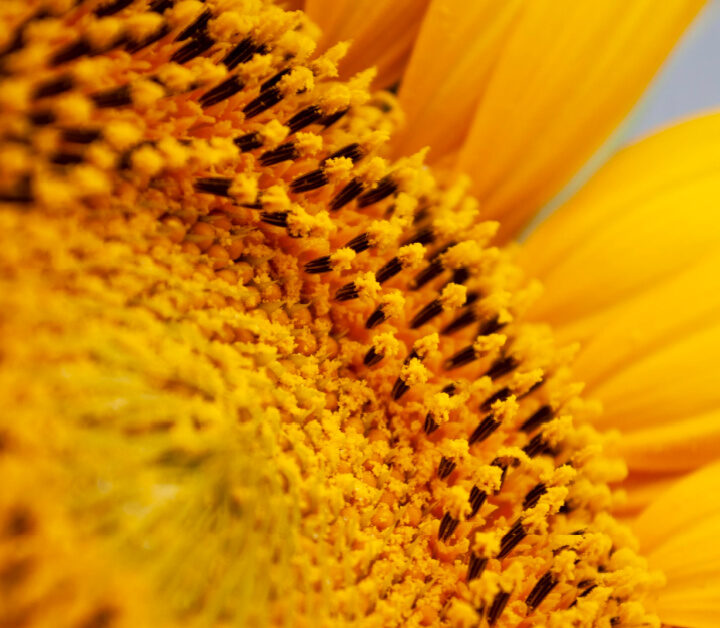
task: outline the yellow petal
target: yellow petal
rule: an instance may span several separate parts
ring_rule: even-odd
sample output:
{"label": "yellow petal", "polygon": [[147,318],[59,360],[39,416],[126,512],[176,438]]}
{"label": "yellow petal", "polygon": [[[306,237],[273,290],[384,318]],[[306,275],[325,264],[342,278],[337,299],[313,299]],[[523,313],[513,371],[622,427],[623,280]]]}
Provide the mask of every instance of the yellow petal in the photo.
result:
{"label": "yellow petal", "polygon": [[323,31],[318,47],[322,51],[340,41],[352,41],[351,49],[341,63],[340,69],[343,76],[349,76],[375,65],[379,71],[374,84],[380,88],[389,87],[399,79],[409,56],[427,5],[427,0],[307,0],[304,10]]}
{"label": "yellow petal", "polygon": [[606,410],[598,422],[601,427],[619,427],[623,432],[622,449],[632,470],[688,470],[715,459],[720,451],[720,388],[717,383],[720,342],[720,216],[716,210],[720,191],[720,115],[714,114],[681,124],[630,147],[613,159],[569,202],[532,236],[520,255],[523,265],[541,278],[547,290],[533,311],[534,317],[554,323],[562,341],[580,340],[583,344],[575,370],[588,385],[588,394],[601,400]]}
{"label": "yellow petal", "polygon": [[502,50],[523,4],[518,0],[496,1],[435,0],[430,3],[409,63],[402,80],[399,96],[407,121],[405,128],[393,141],[397,155],[412,153],[426,145],[431,147],[430,158],[435,160],[460,148],[469,128],[480,99],[502,54]]}
{"label": "yellow petal", "polygon": [[[636,0],[630,3],[620,0],[587,3],[574,0],[537,0],[530,2],[435,0],[430,6],[403,82],[400,101],[409,112],[407,130],[399,146],[405,152],[430,144],[436,158],[461,147],[457,166],[473,176],[474,191],[484,202],[488,218],[502,218],[501,239],[511,235],[568,181],[581,164],[596,150],[633,105],[682,32],[704,2],[700,0]],[[463,148],[458,144],[468,132]]]}
{"label": "yellow petal", "polygon": [[720,546],[717,535],[720,525],[720,463],[715,463],[685,478],[673,486],[658,499],[639,517],[634,526],[643,552],[652,567],[661,569],[667,577],[667,584],[656,599],[656,610],[664,623],[678,626],[698,628],[716,628],[720,623]]}

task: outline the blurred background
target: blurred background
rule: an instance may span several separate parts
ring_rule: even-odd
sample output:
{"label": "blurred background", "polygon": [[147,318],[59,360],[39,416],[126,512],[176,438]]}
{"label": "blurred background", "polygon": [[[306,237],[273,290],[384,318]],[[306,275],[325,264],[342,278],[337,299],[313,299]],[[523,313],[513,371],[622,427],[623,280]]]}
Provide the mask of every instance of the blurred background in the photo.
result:
{"label": "blurred background", "polygon": [[635,109],[620,134],[620,143],[627,143],[655,128],[671,121],[709,108],[720,107],[720,0],[712,0],[693,24],[656,78],[650,89]]}

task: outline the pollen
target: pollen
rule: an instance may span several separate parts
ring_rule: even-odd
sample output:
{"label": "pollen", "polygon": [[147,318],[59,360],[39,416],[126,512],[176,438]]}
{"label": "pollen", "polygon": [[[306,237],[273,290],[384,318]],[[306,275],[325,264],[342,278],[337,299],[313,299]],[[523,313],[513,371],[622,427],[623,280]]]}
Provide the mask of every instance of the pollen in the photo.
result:
{"label": "pollen", "polygon": [[517,270],[512,251],[492,245],[498,223],[486,221],[465,177],[424,164],[425,152],[394,160],[387,141],[402,119],[393,94],[371,92],[372,70],[339,80],[346,43],[315,54],[318,30],[303,13],[252,0],[6,0],[0,6],[0,75],[0,330],[2,334],[0,445],[0,567],[4,611],[13,625],[140,626],[542,626],[654,624],[643,601],[659,580],[636,554],[633,538],[609,512],[616,498],[610,486],[625,474],[624,464],[587,420],[596,411],[569,374],[572,350],[556,344],[548,330],[523,318],[538,285]]}

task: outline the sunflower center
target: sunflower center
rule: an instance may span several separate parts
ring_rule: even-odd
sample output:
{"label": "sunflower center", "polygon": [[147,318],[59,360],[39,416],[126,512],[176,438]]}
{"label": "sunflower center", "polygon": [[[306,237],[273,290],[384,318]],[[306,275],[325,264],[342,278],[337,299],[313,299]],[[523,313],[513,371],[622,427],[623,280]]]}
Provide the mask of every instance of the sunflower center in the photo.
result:
{"label": "sunflower center", "polygon": [[[34,569],[11,579],[13,612],[22,617],[33,585],[47,593],[44,612],[70,612],[53,593],[72,582],[74,613],[132,625],[137,614],[173,622],[293,623],[299,616],[316,626],[343,620],[368,625],[553,625],[649,621],[639,601],[652,581],[627,534],[609,514],[614,498],[607,484],[623,477],[624,465],[603,452],[603,440],[586,422],[595,407],[582,401],[567,368],[571,351],[555,348],[548,329],[523,322],[523,312],[538,288],[512,265],[512,253],[490,245],[497,225],[485,222],[462,177],[423,166],[424,152],[392,163],[383,155],[389,134],[402,119],[390,94],[369,94],[370,72],[344,83],[335,80],[343,44],[313,57],[316,32],[303,15],[258,2],[137,1],[83,2],[7,2],[0,11],[7,37],[0,50],[2,251],[3,337],[2,383],[14,421],[2,421],[0,461],[16,483],[0,506],[7,522],[20,511],[35,523],[21,545]],[[122,604],[126,587],[138,587],[139,609]],[[13,565],[15,549],[0,545],[0,566]],[[73,549],[92,551],[87,564],[73,565]],[[96,575],[108,571],[115,579],[103,589]],[[64,530],[62,548],[52,537],[55,528]]]}

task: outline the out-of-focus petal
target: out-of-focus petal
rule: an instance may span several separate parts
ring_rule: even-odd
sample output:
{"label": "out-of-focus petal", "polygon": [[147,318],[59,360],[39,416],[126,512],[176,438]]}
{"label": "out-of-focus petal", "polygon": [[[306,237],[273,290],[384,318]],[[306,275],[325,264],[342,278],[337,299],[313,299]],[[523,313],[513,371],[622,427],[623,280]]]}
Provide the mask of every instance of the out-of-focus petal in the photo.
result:
{"label": "out-of-focus petal", "polygon": [[671,0],[660,3],[650,0],[579,3],[573,0],[539,0],[528,2],[434,0],[430,5],[402,83],[400,99],[408,114],[407,130],[397,145],[405,153],[429,144],[433,149],[431,160],[459,150],[458,167],[472,175],[475,192],[484,203],[487,217],[502,219],[501,238],[509,238],[560,189],[599,146],[630,109],[701,5],[703,0]]}
{"label": "out-of-focus petal", "polygon": [[531,237],[520,255],[523,266],[542,280],[547,290],[533,311],[533,317],[554,323],[562,341],[581,340],[583,345],[576,363],[576,372],[588,384],[588,394],[600,399],[606,407],[598,425],[623,430],[622,449],[632,470],[689,470],[716,458],[720,449],[720,388],[718,384],[720,344],[720,219],[716,201],[720,196],[720,115],[714,114],[685,123],[631,146],[608,163],[573,200],[564,206]]}
{"label": "out-of-focus petal", "polygon": [[720,543],[716,540],[720,525],[720,463],[715,463],[685,478],[674,485],[645,510],[635,523],[634,527],[643,551],[652,567],[661,569],[667,577],[667,584],[660,592],[656,601],[656,609],[663,623],[691,628],[714,628],[720,624]]}
{"label": "out-of-focus petal", "polygon": [[377,88],[388,87],[399,80],[411,51],[429,0],[308,0],[305,4],[305,11],[322,30],[322,35],[318,45],[321,51],[340,41],[351,41],[352,45],[340,68],[342,76],[349,76],[374,65],[379,71],[374,83]]}

